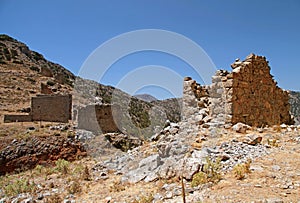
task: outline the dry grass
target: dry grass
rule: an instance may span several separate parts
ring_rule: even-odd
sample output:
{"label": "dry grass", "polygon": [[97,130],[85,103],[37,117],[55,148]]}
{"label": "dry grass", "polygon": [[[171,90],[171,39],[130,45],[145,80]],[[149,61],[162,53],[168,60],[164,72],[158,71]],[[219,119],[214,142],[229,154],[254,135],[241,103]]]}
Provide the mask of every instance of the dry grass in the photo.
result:
{"label": "dry grass", "polygon": [[215,161],[212,160],[208,158],[206,158],[206,162],[203,167],[203,170],[194,175],[190,186],[195,187],[201,184],[210,183],[208,182],[216,183],[220,181],[221,179],[221,175],[220,171],[221,167],[221,161],[222,160],[218,159]]}
{"label": "dry grass", "polygon": [[241,164],[237,164],[233,169],[234,176],[239,180],[241,180],[245,178],[247,174],[251,173],[250,168],[251,162],[253,162],[249,159],[246,163]]}

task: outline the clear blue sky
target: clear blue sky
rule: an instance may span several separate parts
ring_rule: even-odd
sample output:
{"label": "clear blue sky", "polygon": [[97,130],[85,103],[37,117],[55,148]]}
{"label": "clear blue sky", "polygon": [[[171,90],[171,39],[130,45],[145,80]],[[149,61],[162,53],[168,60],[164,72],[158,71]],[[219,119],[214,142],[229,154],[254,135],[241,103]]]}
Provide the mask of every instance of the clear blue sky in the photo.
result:
{"label": "clear blue sky", "polygon": [[[299,90],[300,68],[300,0],[254,0],[250,1],[236,0],[221,1],[183,0],[98,0],[49,0],[45,1],[35,0],[0,0],[0,33],[5,33],[25,43],[33,50],[40,52],[48,59],[62,65],[77,75],[80,67],[93,50],[106,41],[123,33],[140,29],[160,29],[167,30],[181,34],[194,41],[206,51],[218,69],[226,69],[231,70],[230,65],[236,58],[244,59],[250,52],[266,56],[270,63],[271,71],[281,88],[292,90]],[[114,85],[128,72],[138,67],[154,64],[169,67],[175,70],[188,70],[185,72],[176,71],[182,75],[194,74],[189,72],[188,65],[178,58],[165,54],[149,51],[131,55],[118,61],[104,79],[102,83]],[[160,98],[165,97],[160,93],[153,90],[152,94]],[[145,92],[152,88],[145,88]]]}

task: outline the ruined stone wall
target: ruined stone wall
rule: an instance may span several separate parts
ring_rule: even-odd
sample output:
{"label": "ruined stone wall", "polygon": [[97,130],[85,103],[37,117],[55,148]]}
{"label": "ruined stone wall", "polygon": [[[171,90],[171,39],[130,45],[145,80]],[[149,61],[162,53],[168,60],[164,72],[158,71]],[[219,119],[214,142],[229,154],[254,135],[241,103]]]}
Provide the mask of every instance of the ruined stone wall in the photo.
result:
{"label": "ruined stone wall", "polygon": [[185,120],[189,119],[192,116],[198,113],[200,109],[206,107],[207,101],[208,91],[206,87],[199,84],[194,80],[190,77],[186,77],[184,78],[183,89],[183,98],[182,103],[183,101],[182,108],[182,119]]}
{"label": "ruined stone wall", "polygon": [[[117,126],[116,122],[118,122],[118,118],[119,118],[117,114],[118,112],[118,107],[114,105],[113,107],[110,105],[89,105],[87,106],[82,108],[78,110],[78,128],[83,129],[90,130],[90,131],[106,133],[114,132],[118,132],[120,131]],[[111,109],[114,108],[113,110]]]}
{"label": "ruined stone wall", "polygon": [[4,121],[5,123],[12,122],[24,122],[39,121],[58,122],[62,122],[67,123],[72,117],[71,113],[72,109],[72,95],[39,95],[36,97],[32,97],[31,100],[31,112],[27,115],[4,115]]}
{"label": "ruined stone wall", "polygon": [[238,60],[232,64],[233,71],[232,72],[232,90],[233,88],[232,97],[232,123],[243,122],[252,126],[273,125],[285,123],[286,124],[291,124],[292,122],[289,110],[290,112],[289,96],[287,91],[280,89],[270,73],[270,68],[265,57],[255,55],[251,54],[242,62]]}
{"label": "ruined stone wall", "polygon": [[232,78],[228,71],[220,70],[216,71],[216,75],[212,77],[212,83],[209,87],[209,98],[210,104],[209,109],[210,115],[215,123],[217,123],[221,125],[223,125],[227,123],[231,123],[232,119],[232,91],[233,93],[232,84]]}
{"label": "ruined stone wall", "polygon": [[[230,72],[223,70],[218,70],[212,78],[212,84],[208,86],[201,86],[189,77],[186,77],[184,81],[183,104],[183,119],[188,120],[194,120],[198,121],[201,118],[200,124],[207,127],[212,126],[218,126],[226,124],[234,124],[241,122],[253,126],[277,125],[282,123],[289,124],[293,124],[290,112],[289,96],[288,92],[279,88],[270,73],[270,68],[265,57],[250,54],[244,61],[237,60],[231,65],[234,71]],[[204,113],[208,108],[209,116]]]}
{"label": "ruined stone wall", "polygon": [[15,122],[31,122],[32,120],[32,116],[30,115],[4,115],[4,123]]}
{"label": "ruined stone wall", "polygon": [[213,83],[209,91],[211,100],[210,113],[213,117],[225,122],[234,124],[240,122],[241,122],[254,126],[258,126],[282,124],[282,123],[291,124],[292,120],[289,111],[290,109],[288,92],[285,91],[279,88],[270,73],[270,68],[268,65],[268,61],[264,57],[251,54],[244,61],[236,60],[236,62],[232,64],[233,71],[230,73],[226,71],[217,71],[217,75],[213,77]]}
{"label": "ruined stone wall", "polygon": [[67,122],[72,119],[71,118],[72,104],[72,96],[70,95],[50,95],[52,96],[44,95],[40,95],[32,98],[31,103],[31,107],[32,111],[31,112],[32,120],[35,121],[40,121],[38,120],[53,122]]}

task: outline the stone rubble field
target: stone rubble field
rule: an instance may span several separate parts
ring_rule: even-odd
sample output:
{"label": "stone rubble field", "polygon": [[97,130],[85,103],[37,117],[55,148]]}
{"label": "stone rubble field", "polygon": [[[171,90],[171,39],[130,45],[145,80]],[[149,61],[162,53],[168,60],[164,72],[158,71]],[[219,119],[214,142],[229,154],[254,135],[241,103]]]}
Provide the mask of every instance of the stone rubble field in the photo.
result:
{"label": "stone rubble field", "polygon": [[[3,187],[0,192],[0,202],[53,202],[57,199],[62,202],[182,202],[182,187],[181,180],[182,176],[187,202],[299,202],[300,186],[300,127],[283,125],[266,128],[252,128],[240,123],[228,129],[222,128],[201,128],[197,125],[193,125],[181,121],[180,123],[167,123],[165,128],[138,147],[125,152],[115,148],[111,143],[107,141],[104,135],[95,135],[88,131],[80,130],[76,132],[75,139],[80,140],[86,149],[87,157],[73,163],[67,162],[66,169],[57,166],[37,167],[28,171],[1,177],[1,183]],[[210,181],[194,186],[195,175],[204,170],[208,161],[214,163],[221,163],[218,172],[220,179],[216,181]],[[13,182],[28,176],[27,187],[32,186],[32,191],[24,193],[11,193],[13,196],[7,196],[8,187],[2,181],[9,181]],[[235,166],[247,163],[251,160],[249,171],[240,181],[234,174]],[[21,145],[14,139],[11,144]]]}

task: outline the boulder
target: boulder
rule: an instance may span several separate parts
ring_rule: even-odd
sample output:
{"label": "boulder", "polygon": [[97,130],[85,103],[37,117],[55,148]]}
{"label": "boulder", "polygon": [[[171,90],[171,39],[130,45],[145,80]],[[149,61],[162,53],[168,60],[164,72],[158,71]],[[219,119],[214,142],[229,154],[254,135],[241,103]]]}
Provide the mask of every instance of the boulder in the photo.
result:
{"label": "boulder", "polygon": [[120,133],[106,133],[104,135],[109,142],[115,147],[122,150],[123,151],[127,151],[142,145],[144,143],[138,138],[133,136],[127,135]]}
{"label": "boulder", "polygon": [[232,130],[239,133],[246,133],[246,129],[247,130],[252,128],[250,126],[243,123],[239,123],[241,122],[238,123],[233,126],[232,125]]}

